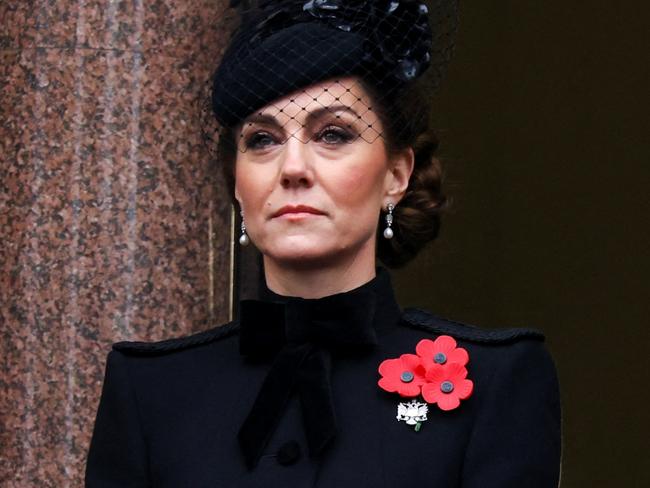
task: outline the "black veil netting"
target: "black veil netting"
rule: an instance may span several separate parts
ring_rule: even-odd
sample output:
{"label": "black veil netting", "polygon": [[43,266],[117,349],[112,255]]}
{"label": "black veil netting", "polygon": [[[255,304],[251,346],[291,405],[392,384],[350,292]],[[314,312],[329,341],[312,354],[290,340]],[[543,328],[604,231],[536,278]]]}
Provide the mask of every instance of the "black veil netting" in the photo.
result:
{"label": "black veil netting", "polygon": [[[238,150],[258,149],[270,144],[282,143],[292,136],[306,143],[315,140],[337,143],[362,139],[370,142],[389,133],[399,139],[404,119],[380,117],[381,108],[391,106],[416,83],[427,87],[423,92],[430,98],[437,91],[452,55],[458,22],[458,0],[409,1],[405,0],[259,0],[255,1],[232,1],[223,26],[233,31],[230,42],[203,93],[201,104],[203,137],[213,155],[218,154],[218,146],[226,136]],[[426,103],[409,105],[408,117],[425,116]],[[418,106],[422,106],[422,114],[412,112]],[[347,134],[331,132],[332,126]],[[323,133],[323,127],[330,127],[329,132]]]}

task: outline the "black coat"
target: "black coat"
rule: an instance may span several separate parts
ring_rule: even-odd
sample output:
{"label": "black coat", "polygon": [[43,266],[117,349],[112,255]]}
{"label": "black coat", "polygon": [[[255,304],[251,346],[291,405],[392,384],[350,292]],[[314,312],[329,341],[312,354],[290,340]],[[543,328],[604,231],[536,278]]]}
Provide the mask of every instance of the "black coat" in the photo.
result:
{"label": "black coat", "polygon": [[[371,302],[358,300],[353,292],[337,295],[356,305],[360,317],[368,315],[373,344],[355,345],[354,338],[346,346],[334,347],[312,337],[287,353],[286,343],[265,335],[257,344],[268,355],[242,356],[243,342],[263,333],[265,329],[247,329],[238,321],[188,337],[155,343],[117,343],[109,354],[103,390],[87,462],[86,488],[163,487],[167,488],[264,487],[386,488],[408,486],[483,488],[558,487],[560,466],[560,402],[555,368],[538,331],[525,329],[487,330],[453,322],[419,310],[399,310],[386,272],[380,272],[377,278],[359,289],[370,293]],[[420,339],[450,335],[469,353],[468,376],[474,383],[473,393],[456,408],[445,412],[432,403],[419,431],[396,418],[398,403],[408,400],[378,388],[380,362],[414,351]],[[298,300],[309,314],[316,308],[332,317],[340,312],[336,301]],[[273,319],[263,304],[247,303],[248,321],[262,326]],[[247,440],[237,436],[257,400],[257,418],[250,422]],[[273,366],[275,377],[267,382],[264,402],[257,397]],[[285,359],[296,351],[306,351],[295,364]],[[290,394],[284,401],[275,392],[285,387]],[[252,458],[249,443],[263,450]],[[273,405],[281,407],[281,415],[273,416]],[[300,389],[311,381],[315,390]]]}

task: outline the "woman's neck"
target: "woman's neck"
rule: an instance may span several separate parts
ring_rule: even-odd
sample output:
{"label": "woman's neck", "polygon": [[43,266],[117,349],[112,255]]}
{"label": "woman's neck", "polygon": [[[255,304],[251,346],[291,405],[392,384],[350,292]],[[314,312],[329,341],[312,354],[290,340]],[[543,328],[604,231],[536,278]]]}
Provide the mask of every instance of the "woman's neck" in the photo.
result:
{"label": "woman's neck", "polygon": [[373,279],[376,275],[374,256],[372,260],[364,259],[354,259],[348,262],[328,266],[318,265],[309,266],[303,263],[297,266],[277,262],[264,256],[264,263],[266,283],[269,289],[277,294],[284,296],[292,296],[304,298],[318,298],[348,291],[359,287]]}

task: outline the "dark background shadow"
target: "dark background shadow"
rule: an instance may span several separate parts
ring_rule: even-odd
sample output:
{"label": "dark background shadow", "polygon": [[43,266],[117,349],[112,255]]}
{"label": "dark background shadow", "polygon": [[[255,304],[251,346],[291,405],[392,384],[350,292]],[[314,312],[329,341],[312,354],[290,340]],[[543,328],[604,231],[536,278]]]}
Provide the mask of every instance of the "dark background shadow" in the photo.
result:
{"label": "dark background shadow", "polygon": [[563,487],[650,487],[650,477],[643,463],[649,452],[647,412],[649,376],[648,347],[649,206],[648,93],[648,3],[627,4],[596,2],[512,2],[463,2],[457,50],[448,75],[437,98],[435,122],[442,143],[441,152],[447,171],[446,191],[453,199],[452,209],[444,218],[441,238],[412,264],[394,275],[402,304],[425,307],[441,315],[487,327],[530,326],[544,330],[560,374],[564,420]]}

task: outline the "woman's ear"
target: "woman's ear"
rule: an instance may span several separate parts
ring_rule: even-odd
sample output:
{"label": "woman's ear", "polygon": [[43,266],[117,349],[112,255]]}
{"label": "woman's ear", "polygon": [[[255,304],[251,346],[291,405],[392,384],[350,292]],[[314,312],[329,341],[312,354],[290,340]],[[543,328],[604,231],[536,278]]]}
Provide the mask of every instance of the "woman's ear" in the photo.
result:
{"label": "woman's ear", "polygon": [[413,149],[409,147],[392,155],[389,165],[389,170],[386,179],[386,187],[385,198],[391,200],[392,203],[397,204],[403,197],[407,189],[412,172],[414,168],[415,158]]}
{"label": "woman's ear", "polygon": [[242,208],[241,202],[241,198],[236,184],[235,182],[234,189],[234,194],[235,198],[239,205],[240,209]]}

